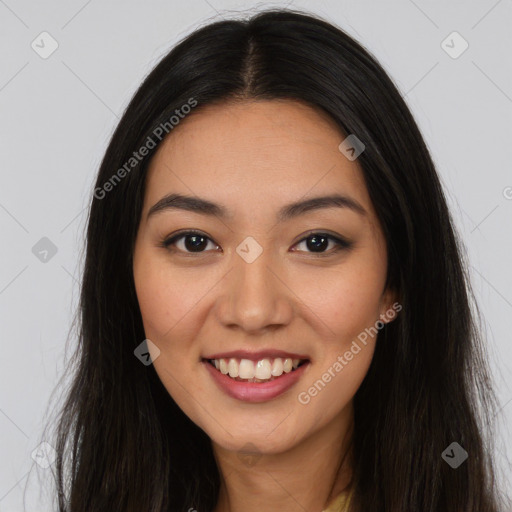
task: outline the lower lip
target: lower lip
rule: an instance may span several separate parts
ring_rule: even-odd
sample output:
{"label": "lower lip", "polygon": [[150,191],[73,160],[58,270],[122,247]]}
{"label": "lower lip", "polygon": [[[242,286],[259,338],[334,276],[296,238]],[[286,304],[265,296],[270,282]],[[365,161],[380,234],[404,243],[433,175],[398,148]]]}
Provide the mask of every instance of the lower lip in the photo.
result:
{"label": "lower lip", "polygon": [[203,361],[203,363],[220,389],[233,398],[247,402],[262,402],[270,400],[282,394],[293,386],[301,377],[309,366],[309,362],[303,364],[295,370],[288,373],[284,373],[279,377],[272,381],[260,383],[256,383],[237,381],[228,376],[223,374],[207,361]]}

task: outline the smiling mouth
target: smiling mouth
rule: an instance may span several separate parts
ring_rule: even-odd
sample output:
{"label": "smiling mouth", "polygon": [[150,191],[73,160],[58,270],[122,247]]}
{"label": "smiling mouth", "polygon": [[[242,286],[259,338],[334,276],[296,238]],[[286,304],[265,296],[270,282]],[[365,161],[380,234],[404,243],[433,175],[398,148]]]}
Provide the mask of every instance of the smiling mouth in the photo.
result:
{"label": "smiling mouth", "polygon": [[235,381],[255,383],[270,382],[280,377],[284,374],[293,372],[301,366],[309,362],[309,359],[300,359],[282,358],[278,357],[276,358],[264,358],[257,361],[241,358],[204,359],[204,361],[212,365],[219,372]]}

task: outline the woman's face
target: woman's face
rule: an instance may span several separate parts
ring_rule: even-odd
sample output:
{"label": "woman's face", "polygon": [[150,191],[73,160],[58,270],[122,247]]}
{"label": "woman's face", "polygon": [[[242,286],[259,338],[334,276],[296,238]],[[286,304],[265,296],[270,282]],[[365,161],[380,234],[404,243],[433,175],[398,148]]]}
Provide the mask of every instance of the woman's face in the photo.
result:
{"label": "woman's face", "polygon": [[[392,319],[394,295],[384,290],[387,265],[385,241],[356,160],[351,161],[337,148],[345,138],[327,116],[296,101],[266,100],[208,106],[184,119],[162,144],[153,159],[148,172],[144,204],[135,248],[133,274],[146,336],[160,351],[153,364],[161,381],[180,408],[223,449],[239,451],[250,443],[263,453],[277,453],[291,448],[332,424],[350,416],[352,400],[370,365],[380,321]],[[344,196],[335,202],[326,200],[308,203],[311,199],[335,195]],[[186,197],[162,203],[151,209],[170,193]]]}

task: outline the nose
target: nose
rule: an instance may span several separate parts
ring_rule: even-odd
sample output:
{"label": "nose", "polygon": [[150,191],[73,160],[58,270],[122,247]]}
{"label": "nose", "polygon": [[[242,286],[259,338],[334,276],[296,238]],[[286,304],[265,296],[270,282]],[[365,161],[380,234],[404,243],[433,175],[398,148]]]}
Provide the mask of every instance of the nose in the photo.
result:
{"label": "nose", "polygon": [[252,334],[275,330],[290,323],[293,313],[293,300],[294,294],[286,283],[286,277],[282,266],[272,265],[270,250],[264,250],[261,255],[251,262],[245,260],[237,254],[234,254],[232,270],[225,276],[221,295],[218,299],[216,308],[218,320],[225,326],[234,329],[238,329]]}

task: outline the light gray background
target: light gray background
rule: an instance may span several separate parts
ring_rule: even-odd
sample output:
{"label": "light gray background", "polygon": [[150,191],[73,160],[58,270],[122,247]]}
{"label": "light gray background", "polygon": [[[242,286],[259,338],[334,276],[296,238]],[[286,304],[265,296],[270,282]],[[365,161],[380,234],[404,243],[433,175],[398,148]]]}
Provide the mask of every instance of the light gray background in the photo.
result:
{"label": "light gray background", "polygon": [[[321,14],[351,34],[378,58],[400,89],[419,124],[440,173],[458,227],[467,246],[475,292],[485,319],[492,368],[496,379],[501,410],[496,454],[509,495],[511,490],[512,435],[506,425],[512,424],[512,346],[509,320],[512,316],[511,226],[512,212],[512,58],[512,0],[453,1],[397,0],[382,2],[363,0],[269,2],[260,3],[226,0],[154,1],[74,0],[69,2],[0,0],[0,226],[2,235],[0,277],[1,350],[0,431],[0,512],[22,511],[25,487],[26,510],[49,511],[46,482],[50,470],[37,466],[30,456],[39,445],[50,395],[62,373],[66,338],[78,296],[82,238],[93,181],[109,138],[125,106],[143,78],[171,46],[199,25],[246,10],[258,10],[264,6],[289,5]],[[60,46],[49,58],[43,59],[30,46],[43,30],[49,32]],[[457,58],[450,57],[440,44],[455,30],[469,43],[468,49]],[[42,237],[47,237],[57,246],[57,253],[44,264],[31,250]],[[449,43],[457,50],[460,42]]]}

